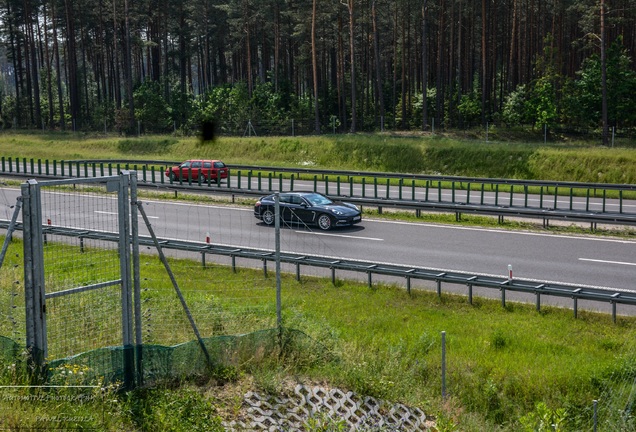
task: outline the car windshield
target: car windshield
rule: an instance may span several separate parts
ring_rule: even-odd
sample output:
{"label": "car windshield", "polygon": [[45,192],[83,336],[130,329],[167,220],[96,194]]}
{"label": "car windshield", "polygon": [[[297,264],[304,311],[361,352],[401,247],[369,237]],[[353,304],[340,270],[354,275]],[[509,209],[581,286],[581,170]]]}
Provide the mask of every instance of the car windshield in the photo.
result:
{"label": "car windshield", "polygon": [[322,205],[328,205],[334,203],[330,199],[322,195],[318,194],[309,194],[304,196],[304,198],[308,200],[311,204],[315,206]]}

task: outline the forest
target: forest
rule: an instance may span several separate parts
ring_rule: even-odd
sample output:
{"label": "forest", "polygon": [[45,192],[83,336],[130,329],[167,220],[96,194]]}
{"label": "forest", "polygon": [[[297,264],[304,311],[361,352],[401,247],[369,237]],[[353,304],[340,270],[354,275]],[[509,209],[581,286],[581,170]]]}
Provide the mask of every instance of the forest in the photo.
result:
{"label": "forest", "polygon": [[597,131],[606,145],[611,130],[636,131],[636,3],[632,0],[123,0],[0,0],[0,116],[1,128],[88,131],[116,131],[122,134],[149,133],[196,133],[203,122],[213,122],[219,133],[241,133],[253,123],[269,133],[288,133],[290,126],[300,133],[312,133],[483,128],[492,125],[542,130]]}

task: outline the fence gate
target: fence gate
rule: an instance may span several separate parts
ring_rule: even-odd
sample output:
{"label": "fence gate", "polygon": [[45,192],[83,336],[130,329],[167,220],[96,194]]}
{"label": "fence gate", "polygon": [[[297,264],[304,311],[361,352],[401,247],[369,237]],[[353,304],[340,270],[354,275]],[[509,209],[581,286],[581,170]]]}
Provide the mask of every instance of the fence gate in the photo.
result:
{"label": "fence gate", "polygon": [[81,358],[84,353],[91,352],[91,360],[83,362],[80,372],[104,376],[108,379],[122,381],[125,387],[131,387],[139,374],[140,355],[135,356],[135,346],[141,346],[141,332],[139,324],[139,304],[137,208],[130,203],[136,201],[136,172],[123,172],[119,175],[99,178],[81,178],[40,182],[31,180],[22,185],[25,275],[26,333],[27,348],[34,367],[43,372],[43,366],[59,359]]}

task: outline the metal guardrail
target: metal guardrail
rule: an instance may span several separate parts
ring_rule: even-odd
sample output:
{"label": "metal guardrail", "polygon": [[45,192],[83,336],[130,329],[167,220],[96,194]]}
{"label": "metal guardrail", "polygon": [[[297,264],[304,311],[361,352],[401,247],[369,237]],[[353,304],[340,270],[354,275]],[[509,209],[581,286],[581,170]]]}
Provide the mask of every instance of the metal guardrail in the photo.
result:
{"label": "metal guardrail", "polygon": [[[536,298],[536,308],[539,312],[541,305],[541,295],[573,299],[574,318],[578,316],[578,300],[585,300],[609,303],[612,307],[612,318],[616,323],[616,304],[636,306],[636,292],[609,288],[601,288],[530,280],[464,273],[436,269],[318,256],[280,252],[280,262],[296,265],[296,278],[300,280],[301,266],[309,266],[330,269],[332,282],[336,283],[336,270],[363,273],[368,274],[368,285],[372,286],[372,275],[379,275],[400,277],[405,279],[407,292],[411,293],[411,279],[437,282],[437,295],[442,296],[442,283],[465,285],[468,291],[468,300],[472,304],[474,286],[500,290],[502,306],[506,305],[506,291],[533,294]],[[275,252],[271,250],[216,245],[197,242],[166,239],[158,239],[162,248],[200,253],[205,264],[205,254],[228,256],[232,261],[232,268],[236,270],[236,258],[259,260],[263,261],[263,271],[267,277],[267,262],[276,261]],[[43,225],[43,234],[107,241],[119,242],[119,233],[113,233]],[[139,245],[154,247],[155,245],[151,237],[139,236]],[[0,228],[8,229],[10,222],[6,220],[0,220]],[[13,227],[17,230],[23,230],[22,224],[18,223]]]}
{"label": "metal guardrail", "polygon": [[[257,196],[283,189],[283,172],[291,173],[286,190],[294,190],[294,173],[313,175],[313,190],[319,190],[318,174],[322,177],[320,181],[320,191],[334,198],[345,198],[360,205],[379,208],[389,207],[413,210],[418,214],[422,211],[454,213],[459,221],[462,214],[467,213],[497,216],[502,223],[505,217],[541,219],[546,226],[552,220],[558,220],[590,223],[593,231],[597,224],[636,225],[636,213],[623,211],[623,192],[636,193],[636,185],[539,181],[419,175],[368,172],[265,167],[230,165],[234,178],[229,177],[225,185],[188,180],[172,181],[165,177],[162,170],[155,170],[153,165],[173,165],[172,161],[138,161],[132,160],[114,161],[94,160],[58,161],[17,159],[2,157],[0,166],[2,175],[36,176],[41,178],[82,177],[112,175],[123,169],[141,171],[139,186],[156,185],[177,190],[193,190],[234,195]],[[607,194],[609,190],[618,195],[618,211],[608,211],[607,206]],[[569,205],[558,207],[559,189],[568,188]],[[584,191],[585,203],[581,203],[578,208],[573,204],[574,190]],[[529,205],[529,188],[538,188],[538,206]],[[592,195],[596,195],[601,190],[602,202],[597,205],[598,211],[593,210],[590,201]],[[450,200],[442,199],[442,182],[450,183]],[[357,196],[354,192],[354,176],[362,176],[361,183],[356,183],[362,191]],[[515,185],[523,189],[516,196],[522,196],[522,206],[515,201]],[[378,194],[379,176],[386,180],[383,193]],[[416,199],[416,180],[425,184],[418,189],[419,195],[424,195],[424,199]],[[463,200],[456,196],[456,183],[466,194]],[[544,188],[546,192],[552,187],[554,193],[549,200],[545,199]],[[340,177],[328,179],[330,174],[347,176],[347,181],[341,182]],[[486,185],[489,190],[491,203],[485,202]],[[394,185],[392,193],[390,179],[398,179],[398,186]],[[264,179],[260,170],[271,170]],[[373,184],[366,183],[365,178],[373,176]],[[404,185],[404,179],[411,179],[411,185]],[[505,185],[509,189],[500,191],[499,185]],[[476,191],[471,187],[480,184]],[[247,171],[242,178],[243,169]],[[272,177],[277,173],[278,179]]]}

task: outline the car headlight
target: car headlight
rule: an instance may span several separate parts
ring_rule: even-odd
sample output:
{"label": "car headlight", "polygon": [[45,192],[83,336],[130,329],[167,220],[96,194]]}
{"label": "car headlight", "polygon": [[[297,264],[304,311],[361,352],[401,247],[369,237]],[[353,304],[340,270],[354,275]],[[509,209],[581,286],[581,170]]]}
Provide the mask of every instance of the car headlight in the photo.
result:
{"label": "car headlight", "polygon": [[341,215],[345,214],[343,212],[336,209],[331,209],[331,211],[337,215]]}

